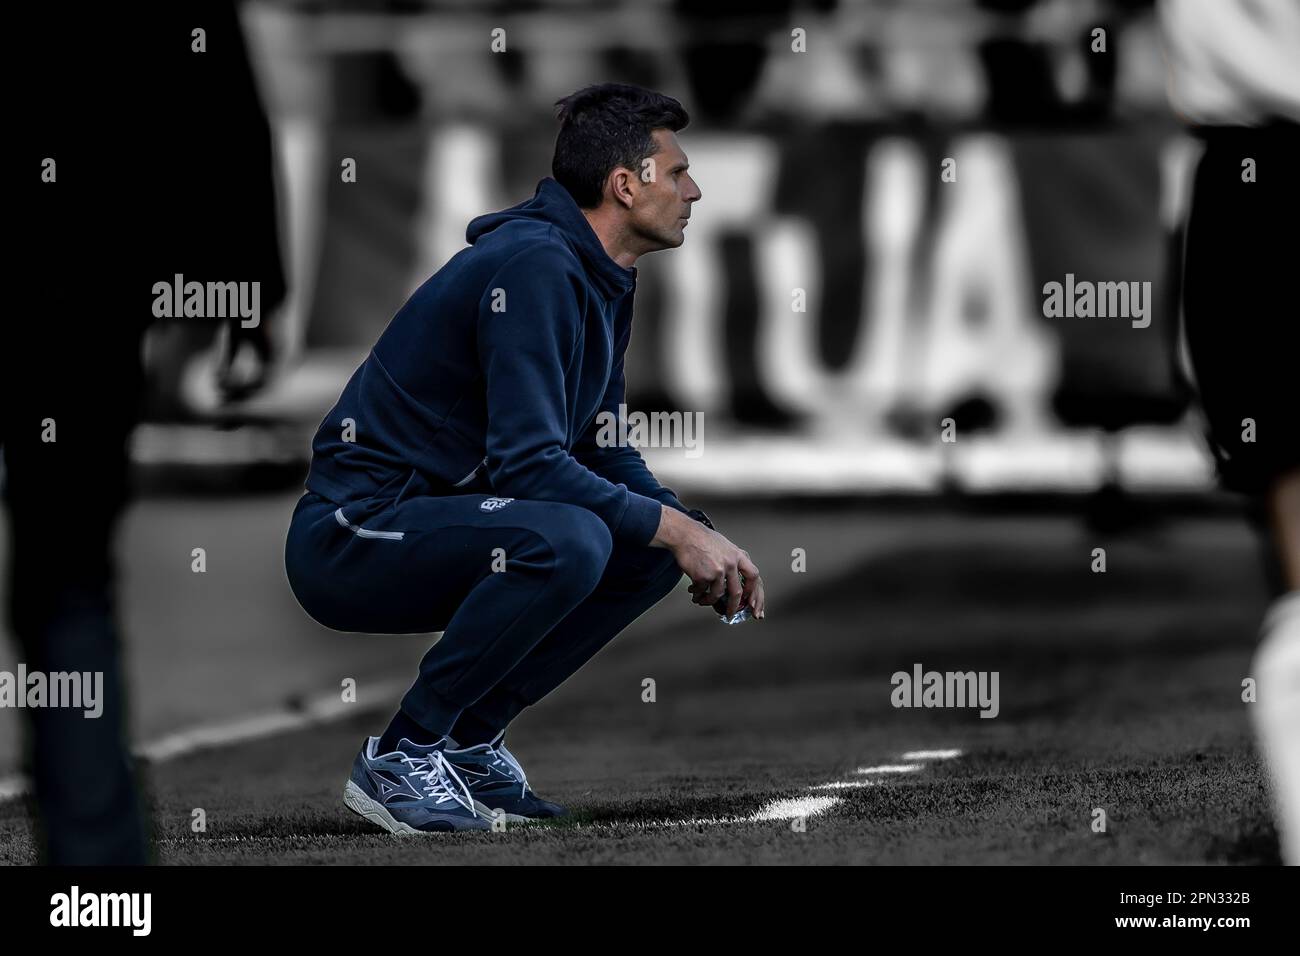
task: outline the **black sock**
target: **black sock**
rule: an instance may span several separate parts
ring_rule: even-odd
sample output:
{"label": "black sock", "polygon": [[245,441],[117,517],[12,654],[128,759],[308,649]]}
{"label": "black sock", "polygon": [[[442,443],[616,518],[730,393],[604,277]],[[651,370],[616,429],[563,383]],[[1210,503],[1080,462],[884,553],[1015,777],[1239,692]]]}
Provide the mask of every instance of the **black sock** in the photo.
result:
{"label": "black sock", "polygon": [[401,739],[405,738],[416,744],[428,745],[436,742],[442,735],[431,732],[414,721],[399,708],[380,740],[377,749],[379,754],[391,753],[398,750],[398,745]]}
{"label": "black sock", "polygon": [[501,732],[502,728],[491,725],[478,718],[468,710],[464,710],[461,714],[449,733],[461,749],[483,743],[489,743]]}

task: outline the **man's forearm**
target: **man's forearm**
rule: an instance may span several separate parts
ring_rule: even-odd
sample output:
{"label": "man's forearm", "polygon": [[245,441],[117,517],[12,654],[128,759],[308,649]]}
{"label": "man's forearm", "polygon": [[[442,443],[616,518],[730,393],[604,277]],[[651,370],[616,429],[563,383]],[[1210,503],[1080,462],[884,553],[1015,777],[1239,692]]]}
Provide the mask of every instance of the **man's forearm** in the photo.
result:
{"label": "man's forearm", "polygon": [[653,498],[682,512],[689,510],[680,501],[673,490],[663,485],[657,480],[635,448],[620,448],[598,449],[583,448],[575,451],[575,457],[597,475],[615,484],[624,484],[631,491],[649,498]]}
{"label": "man's forearm", "polygon": [[662,503],[660,521],[657,531],[649,545],[653,547],[662,547],[673,551],[693,530],[693,526],[699,522],[712,530],[713,526],[707,515],[697,509],[688,511]]}
{"label": "man's forearm", "polygon": [[680,544],[684,537],[683,533],[685,529],[683,523],[689,524],[693,521],[682,512],[666,504],[661,504],[660,520],[656,533],[648,545],[673,550]]}

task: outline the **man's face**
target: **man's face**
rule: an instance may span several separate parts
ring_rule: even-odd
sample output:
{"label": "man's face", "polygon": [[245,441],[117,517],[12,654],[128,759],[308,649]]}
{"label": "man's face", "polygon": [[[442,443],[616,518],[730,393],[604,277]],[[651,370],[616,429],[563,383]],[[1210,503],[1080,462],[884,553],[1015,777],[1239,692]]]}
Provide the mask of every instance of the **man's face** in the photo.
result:
{"label": "man's face", "polygon": [[645,160],[642,169],[637,171],[636,198],[629,212],[628,229],[643,242],[646,252],[681,246],[684,240],[684,230],[694,202],[701,198],[701,192],[687,170],[688,161],[677,140],[675,133],[665,128],[651,132],[658,150]]}

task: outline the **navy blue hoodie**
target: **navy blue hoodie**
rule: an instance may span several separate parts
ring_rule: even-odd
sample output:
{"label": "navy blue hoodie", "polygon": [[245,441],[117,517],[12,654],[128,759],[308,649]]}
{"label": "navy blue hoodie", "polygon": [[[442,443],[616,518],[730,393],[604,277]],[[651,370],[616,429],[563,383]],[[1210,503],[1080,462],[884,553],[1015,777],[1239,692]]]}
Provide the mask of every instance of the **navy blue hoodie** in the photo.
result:
{"label": "navy blue hoodie", "polygon": [[306,488],[362,514],[411,496],[477,493],[580,505],[602,518],[615,540],[645,546],[657,532],[662,504],[687,511],[671,490],[658,483],[634,447],[599,447],[595,439],[601,410],[616,415],[625,398],[624,355],[630,336],[636,268],[624,268],[611,259],[568,191],[549,176],[539,183],[533,198],[508,209],[473,219],[466,230],[470,247],[460,251],[415,291],[391,321],[316,432]]}

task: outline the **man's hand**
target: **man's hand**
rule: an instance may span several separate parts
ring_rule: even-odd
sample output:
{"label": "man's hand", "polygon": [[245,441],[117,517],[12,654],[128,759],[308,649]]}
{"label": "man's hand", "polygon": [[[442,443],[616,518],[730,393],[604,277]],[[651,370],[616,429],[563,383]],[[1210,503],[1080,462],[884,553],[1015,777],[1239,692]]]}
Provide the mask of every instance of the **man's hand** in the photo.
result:
{"label": "man's hand", "polygon": [[680,568],[692,581],[693,603],[709,607],[727,593],[727,615],[733,615],[743,606],[748,606],[756,619],[764,618],[765,602],[760,572],[743,549],[739,548],[722,535],[674,508],[663,505],[658,529],[649,546],[667,548],[672,552]]}

